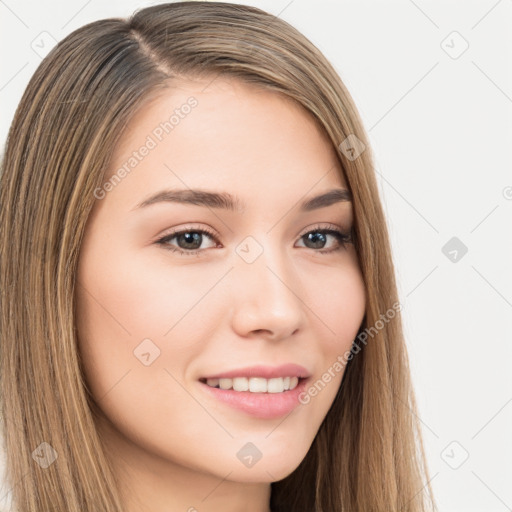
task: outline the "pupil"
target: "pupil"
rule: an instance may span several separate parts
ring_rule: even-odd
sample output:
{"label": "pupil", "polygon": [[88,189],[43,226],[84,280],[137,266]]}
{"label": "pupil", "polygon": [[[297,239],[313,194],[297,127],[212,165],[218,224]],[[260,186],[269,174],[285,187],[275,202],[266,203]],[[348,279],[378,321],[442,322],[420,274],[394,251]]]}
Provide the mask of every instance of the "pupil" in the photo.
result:
{"label": "pupil", "polygon": [[189,248],[195,249],[200,247],[201,243],[201,234],[196,232],[191,232],[187,233],[181,234],[179,238],[185,239],[186,244],[192,244],[196,243],[196,246],[192,247],[184,247],[189,249],[191,249]]}
{"label": "pupil", "polygon": [[325,235],[322,233],[310,233],[307,238],[315,244],[315,248],[318,248],[318,240],[320,240],[320,245],[323,243],[325,243]]}

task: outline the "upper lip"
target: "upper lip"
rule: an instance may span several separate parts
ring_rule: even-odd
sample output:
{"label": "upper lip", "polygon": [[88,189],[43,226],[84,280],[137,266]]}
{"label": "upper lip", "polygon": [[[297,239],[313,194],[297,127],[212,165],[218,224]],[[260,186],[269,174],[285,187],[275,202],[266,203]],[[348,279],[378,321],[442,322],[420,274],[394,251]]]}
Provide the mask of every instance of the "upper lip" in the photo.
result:
{"label": "upper lip", "polygon": [[282,377],[292,377],[307,378],[312,374],[304,367],[300,365],[292,363],[289,363],[278,366],[269,366],[261,365],[248,367],[221,372],[203,377],[205,379],[247,377],[260,377],[268,379]]}

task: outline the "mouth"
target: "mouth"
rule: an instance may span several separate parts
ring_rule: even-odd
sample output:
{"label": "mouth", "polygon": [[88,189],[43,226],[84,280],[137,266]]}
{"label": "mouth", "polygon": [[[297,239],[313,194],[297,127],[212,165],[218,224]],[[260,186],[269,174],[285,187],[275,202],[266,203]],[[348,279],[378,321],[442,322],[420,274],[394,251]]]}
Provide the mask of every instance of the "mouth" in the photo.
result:
{"label": "mouth", "polygon": [[288,391],[294,390],[302,381],[306,380],[306,377],[290,376],[284,377],[276,377],[267,379],[263,377],[247,377],[225,378],[203,378],[198,380],[210,387],[225,390],[231,390],[237,392],[262,393],[282,393]]}
{"label": "mouth", "polygon": [[311,377],[300,377],[296,376],[276,377],[266,378],[253,376],[249,377],[235,377],[231,378],[223,377],[200,378],[199,383],[201,390],[209,400],[222,403],[231,408],[258,419],[266,420],[279,418],[289,414],[301,404],[299,399]]}
{"label": "mouth", "polygon": [[274,419],[289,414],[301,404],[300,397],[312,376],[312,372],[301,365],[293,363],[288,363],[278,366],[274,366],[262,364],[253,366],[223,371],[213,374],[203,376],[199,380],[200,389],[211,400],[222,403],[231,408],[259,419]]}

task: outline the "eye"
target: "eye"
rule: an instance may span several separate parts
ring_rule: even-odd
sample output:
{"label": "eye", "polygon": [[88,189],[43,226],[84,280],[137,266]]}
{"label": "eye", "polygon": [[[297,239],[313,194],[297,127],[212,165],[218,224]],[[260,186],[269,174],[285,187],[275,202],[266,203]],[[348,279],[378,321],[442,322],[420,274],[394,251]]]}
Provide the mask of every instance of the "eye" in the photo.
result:
{"label": "eye", "polygon": [[[196,228],[191,226],[184,229],[172,232],[157,240],[156,243],[163,245],[165,249],[184,255],[198,255],[206,249],[200,248],[205,237],[210,239],[218,243],[216,235],[210,230],[203,228]],[[312,249],[321,254],[326,254],[345,249],[349,243],[352,243],[352,232],[343,232],[334,225],[328,225],[328,227],[318,225],[299,237],[299,240],[305,240],[305,247]],[[329,237],[334,238],[334,247],[326,249],[323,247],[329,242]],[[171,243],[174,239],[178,245],[178,247]],[[215,243],[210,247],[216,247]]]}
{"label": "eye", "polygon": [[[306,247],[314,249],[322,249],[324,250],[316,251],[322,254],[326,254],[341,250],[346,249],[347,245],[353,241],[352,232],[344,232],[342,231],[334,225],[330,225],[327,227],[319,225],[310,230],[299,238],[300,240],[305,239],[308,245]],[[323,246],[328,242],[328,237],[331,237],[335,239],[335,246],[326,250]]]}
{"label": "eye", "polygon": [[[173,232],[159,239],[156,243],[162,244],[166,249],[185,255],[195,255],[202,251],[197,249],[202,245],[203,237],[205,236],[211,239],[216,240],[215,234],[209,230],[204,228],[198,229],[189,226],[188,228]],[[179,246],[178,248],[169,243],[175,238]]]}

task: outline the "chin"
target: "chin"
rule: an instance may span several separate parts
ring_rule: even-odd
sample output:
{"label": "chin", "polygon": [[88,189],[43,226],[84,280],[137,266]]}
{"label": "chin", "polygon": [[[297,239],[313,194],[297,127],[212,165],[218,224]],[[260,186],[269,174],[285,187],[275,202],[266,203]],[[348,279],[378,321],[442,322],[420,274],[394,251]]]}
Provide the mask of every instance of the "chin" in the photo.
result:
{"label": "chin", "polygon": [[306,453],[298,455],[296,450],[286,447],[283,454],[283,447],[276,453],[264,455],[256,462],[252,466],[244,467],[244,464],[240,462],[228,478],[231,480],[241,482],[265,482],[269,483],[278,481],[284,479],[296,470],[306,455]]}

